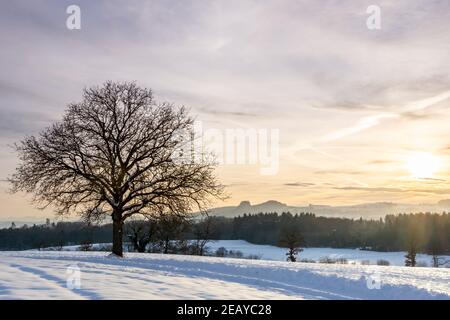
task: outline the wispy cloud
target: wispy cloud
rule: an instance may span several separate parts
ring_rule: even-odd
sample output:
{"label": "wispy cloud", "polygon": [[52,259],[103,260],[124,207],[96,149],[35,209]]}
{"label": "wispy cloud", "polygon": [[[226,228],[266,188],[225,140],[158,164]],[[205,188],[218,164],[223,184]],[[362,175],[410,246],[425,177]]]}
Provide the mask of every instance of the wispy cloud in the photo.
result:
{"label": "wispy cloud", "polygon": [[314,174],[321,175],[337,174],[344,175],[363,175],[368,173],[364,171],[346,170],[340,170],[334,169],[336,170],[318,170],[314,172]]}
{"label": "wispy cloud", "polygon": [[337,190],[356,191],[377,192],[400,193],[423,193],[427,194],[446,195],[450,194],[450,188],[435,189],[415,188],[405,189],[407,188],[383,187],[348,187],[338,187],[334,188]]}
{"label": "wispy cloud", "polygon": [[[194,114],[208,126],[221,128],[248,127],[280,129],[280,173],[270,179],[260,176],[247,167],[225,168],[221,178],[237,202],[239,197],[263,201],[273,197],[285,202],[298,201],[298,188],[313,200],[353,201],[353,197],[332,187],[347,184],[363,188],[370,186],[390,186],[405,150],[432,148],[442,155],[448,155],[449,117],[450,60],[448,56],[450,39],[450,1],[408,0],[380,0],[383,18],[381,30],[373,31],[366,28],[366,9],[370,2],[325,0],[321,1],[190,0],[121,1],[117,0],[77,1],[82,11],[82,29],[73,33],[65,28],[66,7],[74,2],[67,0],[16,0],[3,2],[0,14],[0,68],[0,137],[15,138],[39,130],[60,117],[67,103],[78,101],[85,86],[101,84],[106,80],[136,80],[139,85],[153,88],[156,98],[190,107]],[[0,145],[0,176],[7,176],[14,163],[3,139]],[[386,190],[403,189],[394,184],[376,197],[402,196]],[[10,209],[25,213],[29,209],[24,205]],[[308,182],[321,187],[320,193]],[[410,191],[404,197],[410,197],[415,191]],[[422,196],[433,196],[418,190]]]}
{"label": "wispy cloud", "polygon": [[421,180],[430,181],[443,182],[447,181],[445,179],[433,178],[418,178]]}
{"label": "wispy cloud", "polygon": [[405,192],[405,190],[397,188],[381,187],[335,187],[335,189],[340,190],[347,190],[351,191],[353,190],[360,191],[364,191],[387,192]]}
{"label": "wispy cloud", "polygon": [[21,137],[26,134],[36,133],[46,127],[50,124],[56,119],[49,114],[37,111],[26,111],[16,110],[0,109],[0,136],[4,138],[7,137],[13,137],[17,139]]}
{"label": "wispy cloud", "polygon": [[327,135],[320,140],[320,142],[329,142],[337,140],[355,134],[373,127],[379,124],[383,119],[388,119],[397,118],[400,116],[397,114],[387,113],[379,114],[362,118],[356,124],[346,128],[335,131]]}
{"label": "wispy cloud", "polygon": [[398,112],[394,113],[381,113],[361,118],[356,124],[349,127],[332,132],[321,139],[321,142],[328,142],[340,139],[360,132],[371,128],[380,124],[383,120],[388,119],[398,118],[402,116],[407,117],[411,117],[417,113],[415,112],[421,111],[450,98],[450,90],[434,96],[411,102],[402,107],[398,108]]}
{"label": "wispy cloud", "polygon": [[317,185],[314,183],[307,183],[297,182],[293,182],[291,183],[285,183],[284,186],[297,187],[311,187]]}

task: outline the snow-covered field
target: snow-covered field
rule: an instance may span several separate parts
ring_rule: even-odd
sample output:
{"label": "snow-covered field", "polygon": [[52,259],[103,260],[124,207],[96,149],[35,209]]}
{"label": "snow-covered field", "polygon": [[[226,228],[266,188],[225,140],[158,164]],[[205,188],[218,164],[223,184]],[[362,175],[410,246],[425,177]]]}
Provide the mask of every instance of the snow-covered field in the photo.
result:
{"label": "snow-covered field", "polygon": [[[365,264],[376,265],[378,260],[382,259],[389,262],[390,265],[399,266],[404,266],[405,256],[406,252],[382,252],[352,249],[318,248],[305,248],[298,256],[298,261],[304,259],[317,262],[324,258],[337,259],[346,259],[348,264]],[[261,260],[265,260],[286,261],[286,249],[269,245],[256,245],[243,240],[220,240],[207,243],[208,255],[214,255],[217,249],[222,247],[230,251],[240,251],[244,258],[251,256],[256,257]],[[420,266],[432,266],[432,256],[424,254],[417,254],[416,259]],[[108,243],[92,244],[93,251],[105,250],[110,252],[112,244]],[[63,246],[62,251],[79,251],[79,245]],[[449,262],[446,267],[450,267],[450,256],[439,256]],[[45,250],[59,250],[56,248],[49,248]],[[36,249],[31,250],[36,252]]]}
{"label": "snow-covered field", "polygon": [[[368,262],[373,265],[377,264],[377,260],[381,259],[389,261],[390,265],[403,266],[406,252],[384,252],[350,249],[318,248],[305,248],[298,256],[298,260],[305,259],[317,261],[323,258],[339,259],[340,258],[347,259],[348,263],[354,263],[359,264]],[[212,252],[215,252],[218,248],[223,247],[228,250],[241,251],[244,256],[255,255],[264,260],[269,260],[286,261],[286,249],[269,245],[255,245],[243,240],[218,240],[220,241],[209,242],[207,245]],[[417,254],[417,262],[421,265],[431,266],[432,257],[425,254]],[[450,256],[443,256],[446,260],[450,261]]]}
{"label": "snow-covered field", "polygon": [[0,299],[450,299],[450,269],[442,268],[414,268],[391,266],[339,265],[303,263],[292,263],[277,261],[237,259],[173,255],[127,253],[124,259],[110,257],[104,252],[30,251],[20,252],[0,252]]}

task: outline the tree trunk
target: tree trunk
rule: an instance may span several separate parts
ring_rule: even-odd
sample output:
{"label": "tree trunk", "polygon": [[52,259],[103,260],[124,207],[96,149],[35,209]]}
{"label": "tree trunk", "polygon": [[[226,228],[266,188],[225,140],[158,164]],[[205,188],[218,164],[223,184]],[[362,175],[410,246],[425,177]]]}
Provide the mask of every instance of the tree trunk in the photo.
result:
{"label": "tree trunk", "polygon": [[169,242],[170,242],[168,237],[166,237],[165,242],[164,254],[167,254],[168,252],[169,246]]}
{"label": "tree trunk", "polygon": [[113,213],[113,246],[112,253],[116,255],[122,257],[123,255],[123,222],[120,214],[115,213],[114,215]]}
{"label": "tree trunk", "polygon": [[137,251],[140,253],[144,253],[147,245],[147,242],[146,241],[141,239],[142,240],[138,241]]}

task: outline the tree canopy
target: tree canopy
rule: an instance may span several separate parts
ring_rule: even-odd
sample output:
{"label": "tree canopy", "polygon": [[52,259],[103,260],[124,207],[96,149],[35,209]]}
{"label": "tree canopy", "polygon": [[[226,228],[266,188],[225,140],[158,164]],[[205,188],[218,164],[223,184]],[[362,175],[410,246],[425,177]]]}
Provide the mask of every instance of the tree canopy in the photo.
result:
{"label": "tree canopy", "polygon": [[59,214],[79,213],[86,221],[99,220],[109,215],[113,221],[113,252],[122,256],[122,224],[128,218],[136,214],[157,216],[170,215],[185,217],[195,210],[203,210],[212,197],[222,197],[223,191],[214,174],[215,163],[206,157],[197,162],[187,151],[189,147],[193,121],[185,107],[176,107],[169,103],[156,103],[150,89],[140,88],[134,83],[121,83],[107,82],[103,86],[84,89],[82,102],[70,104],[62,120],[49,127],[36,136],[30,136],[15,145],[21,162],[10,179],[13,192],[22,191],[34,194],[34,201],[42,207],[53,206]]}

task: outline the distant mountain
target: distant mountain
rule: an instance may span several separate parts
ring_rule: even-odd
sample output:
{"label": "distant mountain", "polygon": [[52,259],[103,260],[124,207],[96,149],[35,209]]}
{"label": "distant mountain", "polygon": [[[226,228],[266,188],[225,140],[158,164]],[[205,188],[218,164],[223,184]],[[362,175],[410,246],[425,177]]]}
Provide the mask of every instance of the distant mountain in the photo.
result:
{"label": "distant mountain", "polygon": [[[388,214],[428,212],[450,212],[450,199],[446,200],[442,200],[433,204],[419,204],[415,205],[409,204],[402,204],[387,202],[368,203],[346,206],[339,206],[319,205],[311,204],[307,206],[292,206],[274,200],[270,200],[262,203],[253,205],[248,201],[243,201],[237,206],[229,206],[213,208],[208,211],[210,215],[215,216],[234,217],[245,214],[267,213],[274,212],[280,213],[284,212],[299,213],[313,213],[317,216],[334,217],[358,218],[362,217],[366,219],[378,219]],[[38,218],[26,217],[22,220],[19,218],[18,220],[13,217],[0,218],[0,228],[9,228],[14,220],[17,227],[27,224],[29,225],[46,223],[44,218]],[[78,221],[78,218],[75,216],[70,219],[66,219],[63,221]]]}
{"label": "distant mountain", "polygon": [[442,200],[437,203],[431,204],[402,204],[386,202],[368,203],[346,206],[311,205],[305,206],[291,206],[274,200],[270,200],[262,203],[253,205],[248,201],[243,201],[237,206],[230,206],[214,208],[209,211],[210,215],[216,216],[233,217],[245,214],[250,214],[275,212],[280,213],[289,211],[294,214],[304,212],[313,213],[318,216],[337,217],[358,218],[377,219],[388,214],[428,212],[450,212],[450,200]]}

